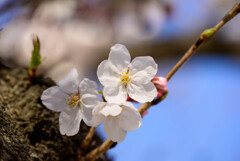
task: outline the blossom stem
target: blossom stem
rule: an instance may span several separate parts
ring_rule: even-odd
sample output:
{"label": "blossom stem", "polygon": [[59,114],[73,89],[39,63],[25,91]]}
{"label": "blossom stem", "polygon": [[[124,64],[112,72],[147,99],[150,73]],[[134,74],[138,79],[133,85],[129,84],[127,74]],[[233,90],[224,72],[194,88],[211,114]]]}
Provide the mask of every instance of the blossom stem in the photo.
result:
{"label": "blossom stem", "polygon": [[138,110],[141,115],[147,110],[149,109],[152,104],[151,102],[145,102],[147,103],[143,103]]}
{"label": "blossom stem", "polygon": [[87,135],[83,141],[81,145],[81,148],[84,152],[86,150],[89,145],[89,143],[90,143],[95,132],[96,127],[91,127]]}
{"label": "blossom stem", "polygon": [[96,148],[87,154],[85,158],[86,161],[95,161],[97,159],[104,153],[109,149],[114,142],[112,140],[108,139],[104,142],[103,142],[101,146]]}
{"label": "blossom stem", "polygon": [[[166,79],[169,80],[176,72],[192,55],[208,40],[220,29],[229,21],[235,17],[240,11],[240,3],[236,3],[236,4],[223,18],[220,22],[216,24],[213,28],[205,30],[200,36],[197,40],[187,51],[184,55],[177,63],[168,73],[166,76]],[[100,155],[104,153],[110,148],[113,143],[114,142],[109,139],[108,139],[99,147],[98,147],[87,154],[85,158],[87,159],[85,160],[93,161],[97,159]],[[143,103],[139,108],[138,111],[142,114],[151,107],[152,103],[153,102],[145,102],[147,103]]]}

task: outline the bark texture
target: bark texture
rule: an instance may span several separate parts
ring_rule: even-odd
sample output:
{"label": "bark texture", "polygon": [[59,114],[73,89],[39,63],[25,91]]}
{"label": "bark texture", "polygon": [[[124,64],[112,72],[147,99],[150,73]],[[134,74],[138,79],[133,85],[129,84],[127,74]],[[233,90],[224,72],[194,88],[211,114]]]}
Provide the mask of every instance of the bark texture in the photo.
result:
{"label": "bark texture", "polygon": [[[43,106],[40,100],[40,96],[45,89],[56,84],[50,79],[46,79],[40,76],[34,79],[32,85],[28,85],[27,73],[27,69],[8,69],[0,64],[0,161],[12,161],[16,160],[23,161],[35,161],[48,160],[55,161],[62,160],[66,161],[70,160],[81,160],[81,156],[102,143],[101,139],[96,134],[94,137],[87,150],[84,152],[79,149],[82,141],[87,134],[89,129],[82,121],[80,131],[77,135],[70,137],[61,135],[59,131],[59,114],[48,109]],[[108,159],[103,155],[99,160],[103,161]]]}

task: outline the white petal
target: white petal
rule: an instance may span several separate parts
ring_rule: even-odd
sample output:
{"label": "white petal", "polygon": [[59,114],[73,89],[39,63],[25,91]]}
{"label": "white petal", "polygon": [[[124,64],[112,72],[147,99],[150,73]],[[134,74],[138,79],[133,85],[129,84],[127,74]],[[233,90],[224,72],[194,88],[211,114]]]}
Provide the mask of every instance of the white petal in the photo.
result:
{"label": "white petal", "polygon": [[81,95],[83,93],[88,93],[88,91],[93,91],[91,90],[95,91],[93,90],[97,91],[97,86],[96,82],[93,81],[87,78],[84,78],[79,85]]}
{"label": "white petal", "polygon": [[149,56],[144,56],[146,57],[138,57],[134,58],[129,67],[131,70],[131,74],[133,75],[132,80],[131,78],[132,83],[140,85],[141,84],[145,84],[149,82],[153,79],[157,72],[157,65],[153,58]]}
{"label": "white petal", "polygon": [[119,72],[117,73],[122,73],[123,71],[127,69],[127,68],[130,63],[131,58],[129,52],[125,46],[120,44],[117,44],[113,46],[112,45],[111,49],[108,60],[109,60],[109,61],[112,65],[112,66],[116,67],[113,69]]}
{"label": "white petal", "polygon": [[87,78],[84,78],[81,82],[79,86],[80,95],[81,99],[81,103],[86,107],[88,108],[92,108],[97,105],[99,101],[98,102],[98,97],[99,95],[97,89],[97,84],[93,81]]}
{"label": "white petal", "polygon": [[98,99],[98,95],[94,94],[89,94],[91,93],[82,95],[81,100],[81,104],[87,108],[91,108],[95,107],[98,103],[99,102]]}
{"label": "white petal", "polygon": [[151,102],[154,98],[155,97],[157,96],[157,90],[153,83],[152,82],[148,82],[150,83],[140,85],[136,85],[132,83],[130,85],[129,83],[128,89],[128,93],[130,97],[138,102],[142,103],[147,102]]}
{"label": "white petal", "polygon": [[77,106],[75,109],[67,108],[64,109],[60,114],[59,120],[60,132],[63,135],[72,136],[78,133],[80,126],[80,122],[82,118],[82,114]]}
{"label": "white petal", "polygon": [[91,114],[93,114],[91,123],[93,124],[91,126],[97,127],[98,126],[104,122],[105,118],[105,116],[101,114],[103,113],[99,112],[105,107],[106,103],[105,102],[101,102],[93,109],[93,113]]}
{"label": "white petal", "polygon": [[83,120],[86,124],[86,125],[90,126],[93,124],[91,122],[92,118],[92,114],[93,108],[80,107],[82,108],[82,114]]}
{"label": "white petal", "polygon": [[103,86],[116,86],[120,81],[120,74],[122,73],[119,73],[113,70],[114,67],[112,67],[108,60],[103,60],[105,61],[102,61],[98,67],[97,74],[99,80]]}
{"label": "white petal", "polygon": [[67,106],[65,102],[65,97],[70,97],[62,91],[60,89],[58,86],[54,86],[52,87],[51,87],[45,90],[41,96],[42,103],[49,109],[57,112],[61,112],[65,106],[66,108]]}
{"label": "white petal", "polygon": [[120,83],[118,85],[114,87],[106,86],[103,88],[103,94],[106,100],[110,103],[121,103],[126,101],[127,97],[127,90],[125,86]]}
{"label": "white petal", "polygon": [[114,104],[107,104],[101,111],[102,114],[107,117],[108,116],[115,116],[119,115],[122,111],[122,107],[118,106],[120,105]]}
{"label": "white petal", "polygon": [[137,109],[129,102],[126,102],[122,104],[123,110],[119,116],[118,115],[119,122],[119,126],[123,129],[127,131],[131,131],[135,130],[139,128],[142,122],[141,116]]}
{"label": "white petal", "polygon": [[78,73],[76,69],[74,67],[69,73],[63,80],[59,81],[59,85],[60,89],[67,93],[68,94],[74,94],[78,92],[78,87],[80,82]]}
{"label": "white petal", "polygon": [[121,142],[125,139],[126,135],[127,132],[119,127],[117,118],[115,117],[110,117],[106,119],[104,123],[104,130],[106,134],[112,141],[117,142]]}

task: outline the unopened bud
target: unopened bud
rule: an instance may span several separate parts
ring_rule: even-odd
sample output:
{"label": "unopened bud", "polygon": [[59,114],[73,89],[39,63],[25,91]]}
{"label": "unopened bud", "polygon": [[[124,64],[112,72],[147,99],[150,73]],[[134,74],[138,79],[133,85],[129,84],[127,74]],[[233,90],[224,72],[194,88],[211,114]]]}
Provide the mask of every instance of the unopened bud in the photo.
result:
{"label": "unopened bud", "polygon": [[167,79],[165,77],[159,76],[155,76],[152,80],[152,84],[153,82],[155,86],[157,89],[158,94],[157,92],[157,98],[159,98],[165,93],[168,91],[167,84]]}

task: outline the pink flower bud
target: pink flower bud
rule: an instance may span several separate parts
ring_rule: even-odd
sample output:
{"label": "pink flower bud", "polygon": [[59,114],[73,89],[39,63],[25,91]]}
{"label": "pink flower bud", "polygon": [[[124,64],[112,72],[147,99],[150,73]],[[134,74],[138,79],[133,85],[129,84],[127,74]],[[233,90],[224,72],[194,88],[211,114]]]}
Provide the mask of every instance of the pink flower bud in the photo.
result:
{"label": "pink flower bud", "polygon": [[154,84],[157,89],[158,95],[157,93],[157,98],[160,98],[164,93],[168,91],[167,84],[167,79],[165,77],[159,76],[155,76],[151,81],[153,82],[151,83],[155,83]]}
{"label": "pink flower bud", "polygon": [[163,95],[163,91],[157,91],[157,98],[159,98]]}

